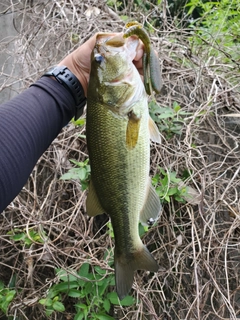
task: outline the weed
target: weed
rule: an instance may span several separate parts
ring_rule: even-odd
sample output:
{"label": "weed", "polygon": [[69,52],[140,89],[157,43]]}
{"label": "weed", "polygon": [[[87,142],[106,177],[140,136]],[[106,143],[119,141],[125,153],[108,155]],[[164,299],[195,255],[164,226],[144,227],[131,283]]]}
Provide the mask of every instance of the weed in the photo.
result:
{"label": "weed", "polygon": [[[43,238],[40,233],[32,228],[28,229],[28,232],[25,230],[17,228],[15,228],[15,229],[8,232],[8,235],[10,235],[10,239],[14,241],[15,242],[20,242],[22,246],[25,246],[29,248],[32,244],[32,243],[39,242],[37,243],[42,243],[44,242]],[[43,230],[43,234],[44,238],[46,236]]]}
{"label": "weed", "polygon": [[192,204],[198,204],[200,200],[200,194],[194,189],[192,187],[186,186],[185,180],[189,177],[190,174],[186,169],[183,173],[182,178],[177,178],[177,173],[173,171],[166,172],[163,168],[159,167],[160,172],[155,175],[152,179],[152,184],[156,187],[156,191],[160,198],[169,203],[171,197],[177,201],[183,203],[188,202]]}
{"label": "weed", "polygon": [[79,162],[75,160],[71,159],[70,161],[76,165],[77,166],[76,168],[72,168],[66,173],[62,175],[60,179],[63,180],[80,180],[82,190],[86,190],[88,186],[90,175],[90,165],[88,164],[89,160],[90,159],[87,159],[83,162]]}
{"label": "weed", "polygon": [[206,52],[208,56],[220,57],[223,62],[230,62],[239,65],[238,59],[239,55],[238,51],[239,45],[239,26],[240,28],[239,11],[240,7],[239,0],[234,0],[230,1],[226,0],[216,1],[191,0],[185,5],[188,9],[188,14],[190,17],[192,13],[197,7],[201,13],[201,17],[192,21],[190,26],[193,30],[192,35],[189,39],[195,49],[199,48],[202,52],[204,46],[206,48]]}
{"label": "weed", "polygon": [[[40,299],[39,303],[45,306],[47,316],[51,315],[54,311],[65,312],[65,307],[62,301],[64,296],[62,295],[77,299],[77,303],[74,305],[76,312],[74,320],[85,320],[90,318],[94,320],[115,320],[110,316],[108,314],[112,305],[130,306],[134,303],[134,299],[130,296],[126,297],[120,302],[115,292],[109,292],[109,287],[115,285],[114,274],[107,275],[107,271],[98,266],[91,267],[89,263],[84,263],[81,267],[78,272],[71,270],[56,269],[56,271],[60,281],[58,284],[54,284],[49,290],[46,298]],[[114,263],[112,259],[110,264]]]}
{"label": "weed", "polygon": [[160,130],[160,132],[164,132],[166,134],[166,138],[169,139],[173,137],[176,134],[180,135],[182,131],[182,129],[185,123],[185,121],[184,117],[191,114],[191,113],[183,111],[178,103],[176,102],[173,103],[173,107],[160,107],[158,103],[154,100],[152,100],[149,104],[150,114],[153,119],[157,124]]}
{"label": "weed", "polygon": [[13,299],[16,293],[16,291],[9,288],[5,287],[3,282],[1,280],[0,283],[0,310],[5,314],[7,314],[7,312],[9,305]]}

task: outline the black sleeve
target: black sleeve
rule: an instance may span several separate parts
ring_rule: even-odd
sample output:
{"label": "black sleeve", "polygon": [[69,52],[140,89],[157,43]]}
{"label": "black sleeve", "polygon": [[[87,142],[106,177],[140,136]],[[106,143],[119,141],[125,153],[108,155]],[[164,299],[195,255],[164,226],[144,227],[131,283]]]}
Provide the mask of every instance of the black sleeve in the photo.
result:
{"label": "black sleeve", "polygon": [[0,211],[1,213],[20,191],[26,182],[37,161],[66,124],[69,122],[74,115],[74,110],[75,104],[72,95],[59,83],[51,78],[43,77],[31,86],[31,87],[8,102],[0,105]]}

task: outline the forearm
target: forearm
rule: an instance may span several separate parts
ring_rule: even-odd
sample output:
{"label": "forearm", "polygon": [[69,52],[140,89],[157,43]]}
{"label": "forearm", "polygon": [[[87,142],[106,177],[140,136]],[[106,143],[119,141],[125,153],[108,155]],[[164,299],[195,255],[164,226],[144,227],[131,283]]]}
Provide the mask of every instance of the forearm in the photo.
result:
{"label": "forearm", "polygon": [[5,104],[0,105],[0,202],[0,211],[1,213],[20,191],[26,182],[34,166],[39,158],[59,133],[64,126],[69,122],[74,115],[74,110],[75,104],[72,95],[60,84],[56,80],[45,77],[35,83],[33,86]]}

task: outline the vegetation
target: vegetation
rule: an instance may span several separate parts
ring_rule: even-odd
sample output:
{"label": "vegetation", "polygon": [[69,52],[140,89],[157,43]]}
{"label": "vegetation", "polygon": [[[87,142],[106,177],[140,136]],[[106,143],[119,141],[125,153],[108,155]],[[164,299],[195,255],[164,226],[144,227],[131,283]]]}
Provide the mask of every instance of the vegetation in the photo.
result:
{"label": "vegetation", "polygon": [[[88,1],[65,0],[44,3],[21,1],[6,7],[2,16],[14,11],[14,26],[17,36],[1,40],[1,54],[7,56],[0,72],[9,79],[0,85],[3,91],[10,87],[19,92],[26,88],[42,74],[44,70],[76,47],[96,31],[122,31],[126,21],[137,20],[145,25],[161,61],[164,87],[161,94],[150,98],[149,105],[150,114],[160,129],[162,137],[162,145],[151,144],[151,178],[163,205],[163,213],[152,228],[139,225],[139,232],[144,242],[159,262],[160,268],[157,274],[150,276],[144,272],[136,272],[132,292],[120,303],[115,293],[113,262],[114,236],[110,221],[106,215],[89,218],[85,211],[85,202],[90,173],[85,135],[85,120],[84,116],[76,122],[72,121],[62,132],[40,159],[21,193],[1,216],[0,303],[0,317],[4,319],[75,319],[97,319],[101,320],[146,319],[236,319],[240,317],[239,289],[240,273],[239,269],[240,255],[239,245],[240,221],[239,187],[240,183],[239,166],[239,114],[240,96],[239,73],[239,1],[174,0],[136,0],[132,1],[110,0]],[[20,75],[13,72],[21,65]],[[17,89],[16,79],[22,79]]]}
{"label": "vegetation", "polygon": [[56,271],[60,281],[58,284],[54,284],[49,290],[46,297],[39,300],[39,303],[45,306],[46,310],[46,316],[50,316],[55,311],[64,312],[66,309],[63,302],[63,295],[68,297],[71,302],[75,307],[75,313],[74,320],[80,320],[84,319],[86,320],[90,318],[94,320],[114,320],[114,318],[108,315],[112,304],[113,305],[130,306],[134,304],[134,299],[130,296],[126,297],[120,302],[115,292],[108,292],[109,286],[113,286],[115,282],[113,273],[109,276],[107,270],[102,270],[99,266],[95,266],[92,271],[89,263],[84,263],[77,272],[70,270],[66,271],[62,269],[57,269]]}

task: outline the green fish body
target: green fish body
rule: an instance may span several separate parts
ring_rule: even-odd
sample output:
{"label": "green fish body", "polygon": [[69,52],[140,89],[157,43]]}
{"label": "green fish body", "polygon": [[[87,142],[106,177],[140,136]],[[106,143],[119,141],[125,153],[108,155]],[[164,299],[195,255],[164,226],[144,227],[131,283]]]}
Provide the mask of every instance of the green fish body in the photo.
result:
{"label": "green fish body", "polygon": [[110,34],[99,34],[91,58],[91,71],[88,90],[87,117],[86,125],[87,135],[87,140],[91,169],[91,178],[86,205],[88,215],[94,216],[105,212],[110,216],[113,228],[115,241],[115,250],[114,255],[116,287],[119,298],[123,299],[128,293],[132,286],[134,274],[134,270],[148,270],[154,272],[158,271],[158,265],[139,237],[138,226],[139,220],[145,224],[150,224],[157,219],[161,210],[159,198],[151,185],[151,181],[149,177],[150,163],[150,139],[160,143],[159,131],[149,115],[147,97],[140,75],[132,62],[138,43],[136,36],[125,39],[121,36],[114,36]]}

